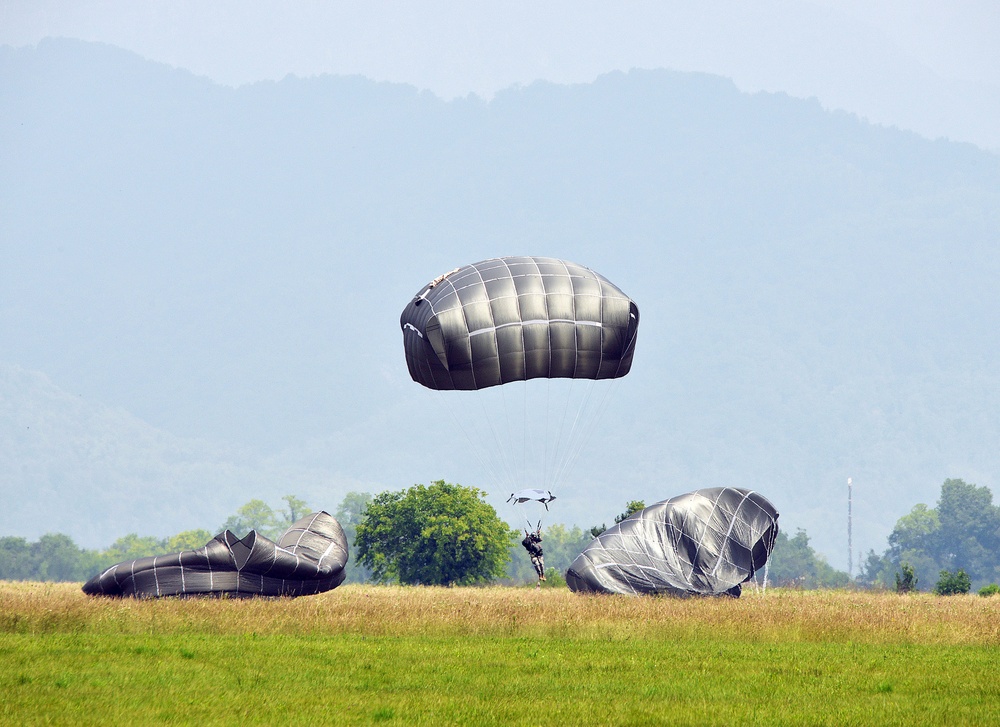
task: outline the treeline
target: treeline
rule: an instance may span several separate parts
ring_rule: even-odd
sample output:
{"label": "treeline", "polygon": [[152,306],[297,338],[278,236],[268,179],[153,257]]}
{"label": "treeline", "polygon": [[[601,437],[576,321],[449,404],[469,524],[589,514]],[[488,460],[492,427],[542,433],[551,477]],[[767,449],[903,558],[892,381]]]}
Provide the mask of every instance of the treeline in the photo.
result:
{"label": "treeline", "polygon": [[869,552],[858,579],[860,584],[872,587],[926,590],[942,590],[961,573],[968,577],[971,588],[978,589],[1000,582],[1000,507],[994,505],[991,490],[958,479],[947,479],[943,483],[939,500],[933,509],[922,503],[914,506],[908,514],[900,518],[888,539],[889,548],[880,555],[873,550]]}
{"label": "treeline", "polygon": [[[765,573],[758,574],[757,581],[762,583],[765,576],[770,585],[808,589],[856,587],[904,590],[948,590],[950,584],[968,579],[971,587],[981,589],[1000,580],[1000,507],[993,505],[990,489],[950,478],[943,483],[939,501],[934,509],[920,503],[897,522],[883,554],[870,551],[860,574],[853,581],[846,572],[835,570],[810,545],[807,533],[800,529],[794,534],[780,532]],[[128,534],[103,550],[80,549],[66,534],[46,534],[33,543],[19,537],[0,537],[0,580],[84,581],[117,562],[202,547],[214,534],[198,528],[164,538]],[[278,510],[259,499],[251,500],[224,522],[216,532],[228,529],[242,535],[252,529],[275,540],[296,520],[313,510],[305,501],[287,494]],[[547,585],[561,585],[568,565],[606,526],[579,527],[554,524],[543,528]],[[371,581],[371,571],[358,564],[354,549],[357,531],[373,498],[368,492],[348,492],[334,514],[344,529],[352,549],[346,582]],[[535,572],[516,538],[511,540],[504,582],[511,585],[534,582]],[[618,522],[645,505],[633,500],[614,521]]]}
{"label": "treeline", "polygon": [[[130,534],[120,538],[105,550],[89,550],[78,547],[66,534],[46,534],[33,543],[19,537],[0,537],[0,580],[84,581],[113,564],[142,557],[200,548],[215,535],[201,528],[162,538]],[[849,581],[847,574],[833,570],[808,544],[808,538],[803,530],[791,538],[781,533],[771,558],[770,575],[771,583],[807,588],[843,586]],[[254,529],[266,537],[277,539],[294,521],[313,510],[306,502],[292,495],[282,497],[284,507],[276,509],[259,499],[250,500],[215,531],[231,530],[241,535]],[[552,524],[543,528],[547,587],[564,585],[563,574],[579,553],[606,528],[604,524],[587,528]],[[345,531],[351,550],[346,582],[366,582],[372,579],[370,571],[357,562],[355,543],[358,528],[373,497],[368,492],[349,492],[333,514]],[[503,583],[515,585],[535,582],[535,573],[520,544],[518,537],[511,540]],[[622,513],[614,518],[616,523],[646,506],[641,501],[630,501]]]}

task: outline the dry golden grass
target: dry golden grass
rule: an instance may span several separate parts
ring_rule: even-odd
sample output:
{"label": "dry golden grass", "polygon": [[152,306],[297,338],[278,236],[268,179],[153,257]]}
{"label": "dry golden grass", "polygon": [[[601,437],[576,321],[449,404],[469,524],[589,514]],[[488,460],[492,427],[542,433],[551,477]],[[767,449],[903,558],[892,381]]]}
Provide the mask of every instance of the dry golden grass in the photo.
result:
{"label": "dry golden grass", "polygon": [[746,641],[823,642],[877,644],[1000,645],[1000,597],[911,595],[846,591],[800,591],[771,589],[764,593],[749,591],[740,599],[637,598],[578,595],[563,589],[394,587],[348,585],[318,596],[296,599],[171,599],[149,600],[91,598],[81,592],[78,584],[0,582],[0,633],[133,633],[180,632],[214,634],[318,634],[478,636],[535,636],[619,640],[651,636],[658,638],[730,638]]}

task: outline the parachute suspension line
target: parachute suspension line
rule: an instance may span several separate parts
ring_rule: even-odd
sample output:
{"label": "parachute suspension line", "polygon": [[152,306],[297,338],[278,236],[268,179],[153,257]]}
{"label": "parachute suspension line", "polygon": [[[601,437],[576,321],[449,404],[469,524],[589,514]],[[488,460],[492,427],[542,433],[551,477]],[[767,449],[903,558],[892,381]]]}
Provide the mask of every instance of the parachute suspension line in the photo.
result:
{"label": "parachute suspension line", "polygon": [[[575,458],[581,424],[593,393],[595,380],[586,380],[581,383],[573,380],[570,388],[579,391],[582,385],[583,389],[580,394],[574,396],[579,402],[575,412],[565,444],[565,448],[561,452],[557,462],[556,470],[554,474],[553,485],[558,487],[569,468],[570,464]],[[567,399],[567,413],[571,400]]]}
{"label": "parachute suspension line", "polygon": [[551,399],[551,379],[545,378],[545,385],[544,430],[543,436],[542,479],[539,486],[552,490],[549,478],[549,443]]}
{"label": "parachute suspension line", "polygon": [[546,483],[550,485],[549,489],[556,488],[561,468],[561,462],[569,448],[569,444],[572,440],[572,432],[567,435],[564,446],[564,435],[569,415],[570,405],[574,398],[574,391],[579,390],[580,386],[577,379],[570,379],[566,387],[565,397],[562,408],[562,412],[558,422],[558,432],[554,444],[552,457],[546,460],[553,462],[552,474],[546,473]]}
{"label": "parachute suspension line", "polygon": [[496,482],[500,485],[507,484],[511,492],[518,490],[517,483],[516,464],[511,456],[509,444],[511,427],[508,408],[506,402],[505,386],[492,387],[498,389],[503,403],[503,410],[507,428],[507,443],[497,429],[495,420],[496,414],[491,414],[487,406],[488,395],[475,397],[479,400],[482,411],[482,420],[488,424],[494,443],[493,451],[496,452],[501,465],[496,477]]}
{"label": "parachute suspension line", "polygon": [[[577,415],[577,421],[582,420],[580,434],[571,434],[570,447],[555,478],[557,486],[569,472],[571,465],[575,463],[588,444],[598,426],[607,407],[612,398],[611,394],[617,387],[619,379],[615,378],[609,380],[597,402],[585,416],[584,409],[592,404],[594,396],[594,389],[597,385],[597,380],[591,380],[587,389],[587,395]],[[577,423],[574,421],[574,433],[577,429]]]}
{"label": "parachute suspension line", "polygon": [[521,424],[522,446],[522,455],[521,459],[522,467],[522,478],[520,486],[524,487],[528,484],[527,479],[529,475],[528,443],[527,428],[529,419],[528,416],[528,382],[526,379],[521,387],[522,393],[522,420]]}
{"label": "parachute suspension line", "polygon": [[763,585],[762,592],[766,593],[767,584],[768,580],[769,559],[765,560],[764,571]]}
{"label": "parachute suspension line", "polygon": [[475,441],[471,428],[462,422],[450,400],[449,392],[441,392],[446,402],[446,408],[452,416],[456,428],[462,431],[469,443],[469,450],[473,452],[489,478],[497,484],[503,484],[503,480],[494,460],[487,456],[481,441]]}

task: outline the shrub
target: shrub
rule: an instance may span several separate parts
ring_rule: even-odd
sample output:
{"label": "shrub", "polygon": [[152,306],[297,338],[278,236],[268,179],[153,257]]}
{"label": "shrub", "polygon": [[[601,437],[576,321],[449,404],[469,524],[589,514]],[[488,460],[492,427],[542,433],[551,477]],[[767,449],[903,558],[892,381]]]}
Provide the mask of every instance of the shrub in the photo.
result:
{"label": "shrub", "polygon": [[960,568],[954,574],[943,569],[940,573],[940,577],[934,588],[934,593],[938,595],[948,595],[965,594],[969,592],[971,588],[971,577]]}
{"label": "shrub", "polygon": [[993,596],[1000,593],[1000,585],[994,583],[983,587],[978,591],[978,595],[985,597]]}
{"label": "shrub", "polygon": [[911,592],[916,590],[917,583],[918,579],[915,575],[913,568],[907,563],[901,563],[902,577],[898,571],[895,577],[896,587],[896,591],[901,594]]}

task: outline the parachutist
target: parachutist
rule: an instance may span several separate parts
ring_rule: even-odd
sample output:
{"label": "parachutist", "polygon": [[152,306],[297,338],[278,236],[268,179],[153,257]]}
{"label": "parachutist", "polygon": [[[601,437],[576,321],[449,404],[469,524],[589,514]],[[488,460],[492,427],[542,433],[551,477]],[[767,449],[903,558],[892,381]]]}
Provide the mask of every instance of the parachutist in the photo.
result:
{"label": "parachutist", "polygon": [[525,537],[522,541],[522,545],[527,551],[530,557],[532,565],[537,573],[539,583],[546,580],[545,575],[543,550],[541,545],[542,539],[540,526],[533,532],[526,531]]}

